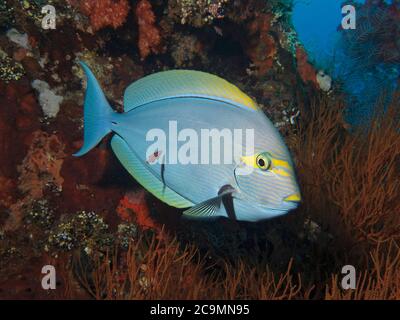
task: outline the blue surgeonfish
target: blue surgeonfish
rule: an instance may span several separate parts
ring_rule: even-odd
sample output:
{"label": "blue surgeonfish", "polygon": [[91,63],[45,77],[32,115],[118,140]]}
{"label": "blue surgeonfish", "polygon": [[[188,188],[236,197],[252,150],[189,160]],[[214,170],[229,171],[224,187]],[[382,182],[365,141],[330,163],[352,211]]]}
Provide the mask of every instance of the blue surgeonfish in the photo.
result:
{"label": "blue surgeonfish", "polygon": [[91,150],[108,134],[112,132],[111,147],[124,168],[147,190],[162,201],[175,208],[184,208],[183,215],[196,218],[226,217],[244,221],[258,221],[282,215],[295,208],[301,200],[292,160],[288,150],[278,131],[253,100],[236,87],[220,77],[200,71],[184,70],[171,70],[152,74],[138,80],[127,87],[124,94],[124,113],[118,113],[111,108],[97,80],[86,64],[80,63],[87,77],[87,86],[84,104],[84,145],[74,156],[82,156]]}

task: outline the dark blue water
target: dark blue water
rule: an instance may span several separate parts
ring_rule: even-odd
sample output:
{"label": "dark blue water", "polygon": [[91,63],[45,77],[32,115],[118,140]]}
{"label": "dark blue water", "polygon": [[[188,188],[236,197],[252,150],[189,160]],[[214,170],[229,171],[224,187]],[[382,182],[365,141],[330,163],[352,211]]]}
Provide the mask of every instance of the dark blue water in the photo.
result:
{"label": "dark blue water", "polygon": [[[369,119],[379,98],[385,95],[387,102],[396,88],[400,73],[400,65],[399,60],[393,59],[386,61],[381,58],[383,47],[388,36],[383,33],[392,33],[394,38],[389,41],[396,41],[393,31],[397,27],[390,25],[396,21],[388,19],[390,0],[386,1],[387,5],[373,6],[365,6],[365,1],[321,0],[295,0],[293,6],[292,22],[298,34],[298,38],[305,48],[311,60],[317,69],[323,70],[335,80],[341,83],[344,91],[348,94],[348,109],[347,120],[354,125]],[[356,8],[356,30],[342,30],[341,25],[343,16],[341,10],[345,4],[353,4]]]}

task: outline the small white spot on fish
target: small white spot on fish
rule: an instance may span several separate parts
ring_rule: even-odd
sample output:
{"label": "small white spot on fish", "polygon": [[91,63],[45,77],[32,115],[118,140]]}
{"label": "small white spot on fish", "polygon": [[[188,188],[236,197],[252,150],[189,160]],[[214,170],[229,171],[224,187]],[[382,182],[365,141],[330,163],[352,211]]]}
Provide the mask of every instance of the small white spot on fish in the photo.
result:
{"label": "small white spot on fish", "polygon": [[156,160],[160,158],[162,154],[162,150],[160,151],[157,149],[155,152],[148,157],[147,162],[151,164],[155,162]]}

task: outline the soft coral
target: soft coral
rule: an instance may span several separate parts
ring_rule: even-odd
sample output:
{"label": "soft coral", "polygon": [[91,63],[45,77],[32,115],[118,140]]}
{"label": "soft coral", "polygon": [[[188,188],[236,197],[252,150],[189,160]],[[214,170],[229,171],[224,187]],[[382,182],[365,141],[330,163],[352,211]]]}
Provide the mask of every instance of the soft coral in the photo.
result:
{"label": "soft coral", "polygon": [[124,23],[129,12],[130,8],[129,4],[127,0],[83,0],[78,2],[75,0],[69,0],[70,3],[80,8],[81,11],[90,18],[91,25],[94,31],[96,31],[105,27],[110,26],[114,28],[114,29],[120,27]]}
{"label": "soft coral", "polygon": [[151,3],[147,0],[140,0],[136,7],[136,15],[138,20],[139,30],[139,42],[138,44],[141,58],[144,59],[152,52],[155,53],[159,53],[161,50],[161,38],[159,29],[155,26],[155,16],[152,10]]}

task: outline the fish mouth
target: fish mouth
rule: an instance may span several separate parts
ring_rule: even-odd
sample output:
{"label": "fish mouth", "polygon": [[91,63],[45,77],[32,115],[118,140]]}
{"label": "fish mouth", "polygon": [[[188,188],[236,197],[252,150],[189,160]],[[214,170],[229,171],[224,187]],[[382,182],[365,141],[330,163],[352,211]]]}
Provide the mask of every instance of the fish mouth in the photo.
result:
{"label": "fish mouth", "polygon": [[294,193],[283,199],[284,202],[294,203],[298,203],[301,202],[301,197],[300,193]]}

